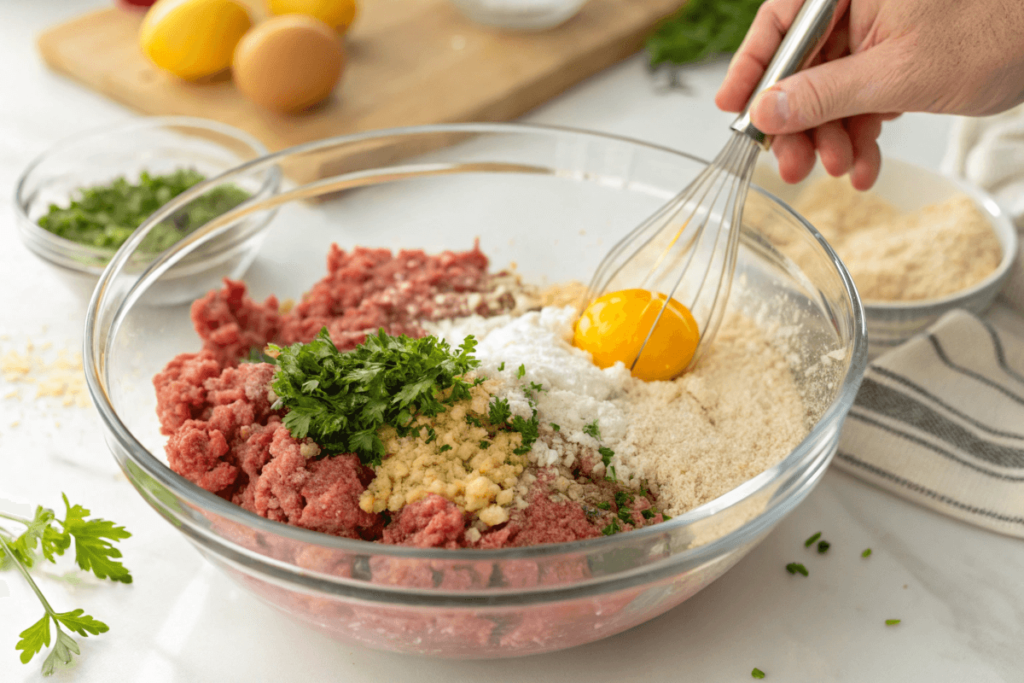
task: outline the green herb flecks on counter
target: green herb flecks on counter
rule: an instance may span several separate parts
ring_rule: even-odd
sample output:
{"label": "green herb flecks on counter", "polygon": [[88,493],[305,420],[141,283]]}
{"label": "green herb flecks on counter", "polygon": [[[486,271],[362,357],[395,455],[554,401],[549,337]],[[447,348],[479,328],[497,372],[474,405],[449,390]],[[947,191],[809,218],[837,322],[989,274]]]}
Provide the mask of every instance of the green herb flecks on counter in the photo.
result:
{"label": "green herb flecks on counter", "polygon": [[0,570],[13,567],[19,571],[41,603],[45,612],[42,618],[19,634],[20,638],[15,647],[21,653],[20,660],[26,664],[51,641],[51,622],[54,629],[54,646],[42,664],[42,675],[53,674],[57,662],[70,663],[74,654],[81,654],[78,645],[64,629],[84,637],[101,634],[109,630],[107,625],[78,609],[67,612],[57,612],[45,598],[29,571],[40,557],[52,563],[74,544],[76,564],[83,570],[91,572],[98,578],[125,583],[132,583],[131,574],[118,559],[122,554],[110,544],[132,536],[124,528],[106,520],[90,517],[90,511],[79,505],[71,505],[64,495],[65,519],[58,519],[53,510],[38,505],[32,520],[0,512],[0,518],[19,524],[26,529],[17,536],[0,526]]}
{"label": "green herb flecks on counter", "polygon": [[[47,214],[39,218],[38,224],[55,235],[86,246],[113,251],[120,247],[149,216],[172,199],[205,179],[202,174],[192,169],[181,169],[169,174],[153,176],[143,171],[137,183],[131,183],[123,176],[106,185],[83,188],[66,208],[51,204]],[[251,195],[234,185],[226,184],[212,189],[192,202],[176,216],[154,227],[142,243],[141,250],[146,253],[159,253],[207,222],[244,202]]]}
{"label": "green herb flecks on counter", "polygon": [[681,64],[699,61],[718,54],[734,52],[739,47],[763,0],[689,0],[682,9],[662,22],[648,38],[646,44],[651,68],[664,64]]}

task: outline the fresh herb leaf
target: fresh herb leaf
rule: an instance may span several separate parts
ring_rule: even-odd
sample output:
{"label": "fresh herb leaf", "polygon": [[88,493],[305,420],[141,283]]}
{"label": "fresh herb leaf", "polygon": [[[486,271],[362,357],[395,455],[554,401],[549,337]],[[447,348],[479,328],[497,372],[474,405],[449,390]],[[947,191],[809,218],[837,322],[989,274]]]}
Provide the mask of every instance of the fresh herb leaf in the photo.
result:
{"label": "fresh herb leaf", "polygon": [[67,496],[62,496],[68,513],[62,525],[75,541],[75,561],[81,569],[92,572],[97,578],[127,583],[132,583],[131,573],[116,559],[122,556],[119,550],[113,547],[109,541],[119,541],[131,536],[124,528],[104,519],[86,519],[91,514],[89,510],[77,505],[72,506],[68,501]]}
{"label": "fresh herb leaf", "polygon": [[830,547],[830,543],[824,540],[818,542],[817,547],[817,551],[819,554],[823,554],[827,552]]}
{"label": "fresh herb leaf", "polygon": [[518,455],[523,455],[529,453],[534,443],[539,437],[539,421],[536,416],[536,411],[534,410],[533,415],[529,420],[520,416],[514,416],[512,420],[512,427],[513,431],[520,432],[522,439],[522,445],[512,451]]}
{"label": "fresh herb leaf", "polygon": [[887,626],[891,626],[896,625],[901,623],[901,619],[887,619],[886,618],[885,623]]}
{"label": "fresh herb leaf", "polygon": [[634,499],[633,495],[625,491],[619,491],[615,493],[614,499],[617,506],[622,507],[632,503]]}
{"label": "fresh herb leaf", "polygon": [[[446,452],[453,449],[452,445],[446,444],[441,446],[438,452],[441,453]],[[480,442],[483,443],[485,442]]]}
{"label": "fresh herb leaf", "polygon": [[552,422],[553,423],[550,423],[551,428],[556,432],[560,432],[561,427],[557,424]]}
{"label": "fresh herb leaf", "polygon": [[648,520],[652,519],[656,515],[656,511],[652,509],[648,508],[641,511],[641,514],[644,519]]}
{"label": "fresh herb leaf", "polygon": [[[51,203],[47,214],[39,218],[38,224],[49,232],[71,241],[112,252],[122,245],[149,216],[173,198],[205,179],[202,174],[192,169],[179,169],[171,174],[154,176],[142,171],[138,183],[131,183],[121,176],[109,184],[81,189],[65,208]],[[143,241],[139,251],[158,254],[197,228],[232,209],[250,197],[249,193],[229,183],[213,188],[187,205],[181,213],[154,227]]]}
{"label": "fresh herb leaf", "polygon": [[617,482],[617,474],[614,466],[611,465],[607,467],[608,474],[604,477],[606,481]]}
{"label": "fresh herb leaf", "polygon": [[619,525],[619,521],[617,517],[612,517],[611,522],[605,527],[601,531],[602,534],[608,536],[612,535],[621,531],[621,527]]}
{"label": "fresh herb leaf", "polygon": [[672,517],[666,513],[662,512],[661,513],[663,520],[664,521],[668,521],[672,519]]}
{"label": "fresh herb leaf", "polygon": [[511,411],[507,399],[499,399],[495,398],[489,405],[488,419],[494,426],[501,426],[505,425],[511,416]]}
{"label": "fresh herb leaf", "polygon": [[632,512],[628,508],[620,507],[617,513],[617,517],[624,523],[632,525],[633,521]]}
{"label": "fresh herb leaf", "polygon": [[733,52],[738,48],[751,24],[763,0],[689,0],[680,10],[659,24],[647,40],[646,45],[649,57],[649,63],[652,68],[665,63],[681,64],[698,61],[717,54]]}
{"label": "fresh herb leaf", "polygon": [[65,494],[63,498],[66,510],[65,519],[58,519],[53,510],[38,506],[32,520],[0,513],[0,517],[22,524],[27,530],[17,537],[0,527],[0,558],[6,560],[4,566],[15,566],[40,600],[45,612],[42,618],[20,633],[15,649],[20,652],[20,662],[27,663],[51,642],[51,621],[56,631],[53,648],[43,661],[42,675],[52,675],[58,663],[69,663],[80,650],[76,642],[63,629],[85,636],[102,634],[109,630],[107,625],[78,609],[67,612],[56,612],[45,598],[29,572],[35,560],[35,550],[38,545],[44,559],[52,563],[68,549],[74,540],[77,566],[103,579],[131,583],[131,573],[117,560],[122,554],[110,544],[131,536],[124,528],[102,519],[89,519],[90,511],[79,505],[71,505]]}
{"label": "fresh herb leaf", "polygon": [[517,372],[517,378],[520,379],[525,376],[526,371],[525,366],[524,364],[521,364],[518,369]]}
{"label": "fresh herb leaf", "polygon": [[804,542],[805,547],[809,547],[812,545],[821,537],[822,533],[820,532],[816,532]]}
{"label": "fresh herb leaf", "polygon": [[752,678],[757,679],[765,679],[765,673],[757,667],[753,667],[751,674]]}
{"label": "fresh herb leaf", "polygon": [[614,455],[614,451],[611,449],[603,446],[598,448],[598,453],[602,456],[602,461],[606,466],[610,465],[611,460]]}
{"label": "fresh herb leaf", "polygon": [[481,440],[479,443],[479,448],[483,450],[487,449],[491,446],[491,442],[486,440]]}
{"label": "fresh herb leaf", "polygon": [[597,503],[596,502],[595,507],[596,507],[603,510],[609,510],[610,506],[609,502],[605,501],[602,501]]}
{"label": "fresh herb leaf", "polygon": [[500,372],[504,371],[505,366],[505,362],[503,360],[498,367],[498,371]]}
{"label": "fresh herb leaf", "polygon": [[598,421],[594,419],[594,421],[584,426],[583,431],[586,434],[598,440],[602,439],[601,438],[600,431],[598,425]]}
{"label": "fresh herb leaf", "polygon": [[267,363],[273,365],[277,364],[276,358],[265,353],[264,348],[259,346],[251,347],[247,356],[239,361],[242,363]]}
{"label": "fresh herb leaf", "polygon": [[803,564],[793,562],[786,565],[786,569],[789,573],[794,574],[798,573],[806,577],[810,574]]}
{"label": "fresh herb leaf", "polygon": [[[480,364],[473,356],[476,340],[469,335],[456,352],[443,340],[430,336],[415,340],[404,336],[391,336],[380,330],[351,352],[340,353],[324,327],[311,342],[294,344],[287,348],[270,345],[270,351],[277,353],[278,368],[271,387],[279,398],[278,405],[289,409],[282,422],[296,439],[311,438],[327,454],[356,453],[364,464],[378,465],[386,452],[377,430],[386,424],[395,427],[401,436],[419,432],[409,424],[418,416],[434,417],[456,402],[468,398],[471,384],[461,377]],[[437,437],[432,428],[426,427],[431,441]]]}
{"label": "fresh herb leaf", "polygon": [[861,554],[861,558],[866,558],[870,556],[872,552],[871,548],[866,548]]}

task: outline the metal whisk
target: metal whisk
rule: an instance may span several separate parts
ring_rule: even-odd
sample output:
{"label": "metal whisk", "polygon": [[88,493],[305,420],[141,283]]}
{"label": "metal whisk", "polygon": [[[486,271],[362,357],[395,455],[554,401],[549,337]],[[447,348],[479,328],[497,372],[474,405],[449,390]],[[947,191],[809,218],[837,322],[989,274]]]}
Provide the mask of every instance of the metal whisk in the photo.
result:
{"label": "metal whisk", "polygon": [[[664,293],[667,298],[630,367],[634,369],[672,297],[688,307],[698,324],[700,339],[689,367],[693,366],[710,344],[720,324],[731,287],[741,231],[743,208],[758,152],[770,149],[771,139],[753,126],[749,118],[749,105],[731,126],[733,133],[729,142],[713,162],[687,187],[614,246],[598,266],[589,286],[587,304],[607,292],[634,287]],[[840,0],[806,0],[750,99],[807,65],[820,48]]]}

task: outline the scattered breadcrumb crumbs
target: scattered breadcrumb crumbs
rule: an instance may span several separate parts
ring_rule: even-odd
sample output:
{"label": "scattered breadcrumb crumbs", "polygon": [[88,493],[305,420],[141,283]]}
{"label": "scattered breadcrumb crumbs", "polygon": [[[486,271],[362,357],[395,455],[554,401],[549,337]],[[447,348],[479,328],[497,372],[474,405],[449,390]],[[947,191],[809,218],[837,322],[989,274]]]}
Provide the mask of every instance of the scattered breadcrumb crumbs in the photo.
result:
{"label": "scattered breadcrumb crumbs", "polygon": [[[58,399],[62,406],[90,407],[91,403],[86,385],[81,354],[64,349],[58,350],[55,357],[53,353],[39,353],[52,349],[52,342],[47,342],[36,348],[32,342],[27,342],[23,352],[9,350],[0,355],[0,378],[3,384],[23,384],[35,386],[35,398],[48,397]],[[18,399],[22,396],[17,387],[13,387],[3,395],[5,399]]]}

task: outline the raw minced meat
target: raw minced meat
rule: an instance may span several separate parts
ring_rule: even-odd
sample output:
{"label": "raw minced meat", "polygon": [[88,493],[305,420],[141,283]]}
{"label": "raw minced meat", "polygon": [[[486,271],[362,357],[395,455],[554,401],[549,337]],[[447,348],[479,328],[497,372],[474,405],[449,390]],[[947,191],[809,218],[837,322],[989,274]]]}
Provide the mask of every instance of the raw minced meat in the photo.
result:
{"label": "raw minced meat", "polygon": [[335,345],[342,351],[351,350],[363,342],[367,333],[383,328],[391,335],[403,334],[417,338],[425,335],[421,322],[473,314],[492,315],[511,310],[515,304],[513,293],[492,287],[492,277],[487,271],[488,260],[478,247],[466,252],[445,252],[434,257],[419,250],[403,250],[395,254],[386,249],[356,248],[348,253],[332,244],[327,260],[328,274],[313,286],[291,310],[283,313],[277,297],[268,297],[262,304],[247,298],[244,283],[227,280],[221,290],[211,292],[192,304],[191,319],[207,350],[223,365],[231,365],[247,355],[252,348],[261,348],[271,342],[283,345],[310,341],[323,327],[327,328]]}
{"label": "raw minced meat", "polygon": [[[417,547],[490,549],[578,541],[662,522],[661,501],[674,503],[673,515],[688,508],[686,499],[671,487],[690,470],[700,475],[700,494],[705,500],[725,492],[708,485],[708,474],[718,461],[682,463],[694,449],[678,452],[676,441],[644,446],[651,452],[669,451],[658,460],[674,461],[667,477],[637,449],[635,402],[649,393],[620,366],[601,370],[565,339],[571,327],[571,308],[552,308],[488,322],[489,317],[523,310],[507,277],[491,275],[480,249],[432,256],[419,252],[359,248],[347,253],[333,246],[328,257],[328,272],[293,308],[281,307],[274,296],[258,304],[247,297],[244,284],[231,281],[193,304],[192,320],[205,348],[200,352],[179,354],[154,378],[160,423],[171,468],[197,485],[268,519],[338,536]],[[390,478],[415,477],[425,491],[396,508],[359,505],[377,474],[351,454],[322,456],[316,443],[296,440],[282,422],[286,410],[276,409],[270,385],[277,369],[272,364],[238,362],[254,348],[310,341],[324,327],[339,350],[352,350],[376,329],[418,338],[443,328],[444,335],[479,334],[480,373],[500,380],[512,414],[528,418],[532,409],[543,415],[525,472],[510,474],[496,484],[479,477],[463,484],[466,491],[482,482],[497,487],[492,507],[502,514],[487,517],[447,493],[452,482],[436,478],[444,469],[394,465]],[[800,416],[783,430],[767,416],[780,405],[800,408],[785,361],[765,343],[743,336],[725,356],[713,350],[699,368],[673,383],[676,406],[655,406],[670,413],[642,433],[657,441],[659,434],[717,433],[714,422],[689,425],[690,416],[721,413],[717,392],[736,392],[723,378],[723,362],[737,353],[767,369],[771,379],[753,400],[729,393],[730,399],[768,412],[761,421],[740,414],[750,444],[769,443],[772,450],[750,460],[759,469],[782,457],[805,433]],[[375,558],[374,580],[410,586],[433,585],[434,570],[394,558]],[[442,582],[457,591],[484,579],[469,570],[445,571]],[[535,565],[513,581],[561,582],[551,569]],[[753,476],[745,461],[735,463],[736,476]],[[478,447],[495,447],[491,433]],[[449,445],[447,458],[462,451]],[[718,339],[732,339],[725,330]]]}

